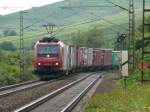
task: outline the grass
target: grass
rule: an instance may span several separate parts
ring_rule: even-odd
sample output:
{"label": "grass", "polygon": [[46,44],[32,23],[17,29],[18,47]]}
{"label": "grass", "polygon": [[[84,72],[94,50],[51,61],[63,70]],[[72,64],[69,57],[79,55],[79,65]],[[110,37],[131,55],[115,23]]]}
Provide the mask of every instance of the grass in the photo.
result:
{"label": "grass", "polygon": [[[149,84],[145,84],[141,85],[140,80],[141,75],[139,70],[137,68],[127,80],[127,86],[125,90],[124,85],[124,84],[123,80],[117,80],[115,89],[112,90],[108,92],[101,94],[98,93],[93,96],[85,106],[84,108],[84,112],[150,112],[150,86]],[[146,70],[148,71],[145,71],[145,79],[150,79],[150,70]],[[112,74],[111,74],[108,76],[112,79],[114,79]]]}
{"label": "grass", "polygon": [[102,94],[98,94],[92,97],[92,98],[86,106],[84,112],[150,112],[150,96],[149,98],[150,92],[150,85],[144,85],[142,86],[138,84],[133,84],[135,85],[130,86],[125,90],[121,88],[120,87],[113,91],[109,93]]}

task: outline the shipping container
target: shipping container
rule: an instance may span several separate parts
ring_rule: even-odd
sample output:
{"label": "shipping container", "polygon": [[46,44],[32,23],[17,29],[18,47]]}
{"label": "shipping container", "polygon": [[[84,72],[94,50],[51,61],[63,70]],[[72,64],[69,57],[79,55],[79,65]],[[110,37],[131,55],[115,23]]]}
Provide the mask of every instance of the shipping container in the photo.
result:
{"label": "shipping container", "polygon": [[103,65],[106,66],[111,66],[112,64],[112,50],[110,49],[102,49],[104,59],[103,60]]}
{"label": "shipping container", "polygon": [[87,57],[88,65],[89,67],[93,65],[93,48],[88,48],[88,59]]}
{"label": "shipping container", "polygon": [[71,64],[69,63],[71,63],[70,59],[71,61],[70,56],[70,47],[67,45],[61,42],[60,43],[61,47],[63,51],[62,56],[63,69],[62,67],[63,70],[67,70],[67,71],[71,69]]}
{"label": "shipping container", "polygon": [[112,51],[112,65],[115,66],[119,66],[120,64],[121,59],[120,55],[120,51]]}
{"label": "shipping container", "polygon": [[126,77],[128,76],[128,51],[127,50],[123,50],[122,52],[121,50],[121,58],[122,70],[121,68],[122,72],[122,75]]}
{"label": "shipping container", "polygon": [[89,53],[88,48],[85,47],[84,50],[84,66],[87,67],[88,65],[88,51]]}
{"label": "shipping container", "polygon": [[97,48],[93,49],[93,66],[101,66],[102,64],[102,58],[101,60],[102,56],[102,50]]}
{"label": "shipping container", "polygon": [[85,62],[84,56],[85,54],[85,47],[78,47],[77,52],[77,61],[78,65],[77,63],[78,67],[83,67]]}
{"label": "shipping container", "polygon": [[71,68],[74,69],[77,67],[77,55],[76,54],[77,50],[76,46],[70,46],[71,50],[71,54],[70,57],[71,61],[70,65],[71,63]]}

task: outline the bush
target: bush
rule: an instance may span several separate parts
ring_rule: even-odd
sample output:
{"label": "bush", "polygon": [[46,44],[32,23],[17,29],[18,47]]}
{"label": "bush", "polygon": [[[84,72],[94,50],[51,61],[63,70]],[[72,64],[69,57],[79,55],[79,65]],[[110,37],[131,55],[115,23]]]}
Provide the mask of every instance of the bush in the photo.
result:
{"label": "bush", "polygon": [[3,71],[3,73],[1,70],[0,77],[0,84],[1,86],[5,85],[9,85],[17,83],[17,80],[15,78],[15,76],[14,78],[12,74],[8,74],[8,73]]}
{"label": "bush", "polygon": [[23,76],[20,72],[19,63],[20,60],[19,53],[15,51],[16,52],[8,51],[1,51],[0,54],[0,62],[1,60],[0,67],[1,65],[0,70],[0,86],[13,84],[26,81],[32,80],[36,80],[37,78],[36,76],[32,74],[32,56],[31,58],[30,54],[26,54],[25,56],[26,60],[25,73]]}
{"label": "bush", "polygon": [[16,51],[17,48],[10,42],[6,42],[8,41],[1,43],[0,45],[0,49],[8,51]]}
{"label": "bush", "polygon": [[7,30],[9,29],[3,31],[3,35],[6,37],[7,36],[16,36],[17,34],[18,33],[14,30]]}
{"label": "bush", "polygon": [[34,80],[38,80],[38,77],[37,77],[30,72],[25,73],[24,75],[21,75],[20,79],[22,80],[20,81],[25,81]]}

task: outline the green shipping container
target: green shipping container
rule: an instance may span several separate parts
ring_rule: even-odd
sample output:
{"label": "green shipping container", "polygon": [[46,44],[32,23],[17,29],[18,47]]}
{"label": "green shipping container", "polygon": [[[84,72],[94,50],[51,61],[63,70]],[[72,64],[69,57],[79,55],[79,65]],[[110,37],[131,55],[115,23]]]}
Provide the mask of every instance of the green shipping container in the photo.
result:
{"label": "green shipping container", "polygon": [[112,51],[112,65],[114,66],[118,66],[120,63],[120,58],[119,54],[120,56],[120,51]]}

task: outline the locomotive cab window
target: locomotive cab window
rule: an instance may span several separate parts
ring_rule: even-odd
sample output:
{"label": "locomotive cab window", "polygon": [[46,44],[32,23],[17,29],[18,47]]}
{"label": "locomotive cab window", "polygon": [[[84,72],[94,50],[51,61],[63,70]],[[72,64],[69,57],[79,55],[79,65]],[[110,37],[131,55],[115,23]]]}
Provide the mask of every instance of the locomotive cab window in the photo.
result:
{"label": "locomotive cab window", "polygon": [[57,45],[39,45],[37,48],[37,55],[40,57],[57,57],[59,54],[59,46]]}

